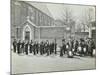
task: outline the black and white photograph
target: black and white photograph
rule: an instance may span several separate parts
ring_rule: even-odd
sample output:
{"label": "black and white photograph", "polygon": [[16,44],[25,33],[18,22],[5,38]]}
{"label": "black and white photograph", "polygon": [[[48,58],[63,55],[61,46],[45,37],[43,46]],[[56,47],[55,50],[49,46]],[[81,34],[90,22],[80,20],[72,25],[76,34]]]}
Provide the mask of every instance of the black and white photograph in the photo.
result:
{"label": "black and white photograph", "polygon": [[94,5],[86,5],[76,4],[58,3],[48,2],[44,2],[21,0],[10,0],[10,5],[11,9],[10,14],[11,22],[10,29],[11,27],[10,34],[11,34],[10,39],[11,39],[10,43],[11,49],[10,48],[11,62],[11,74],[28,74],[53,72],[74,71],[87,70],[91,70],[96,69],[96,6]]}

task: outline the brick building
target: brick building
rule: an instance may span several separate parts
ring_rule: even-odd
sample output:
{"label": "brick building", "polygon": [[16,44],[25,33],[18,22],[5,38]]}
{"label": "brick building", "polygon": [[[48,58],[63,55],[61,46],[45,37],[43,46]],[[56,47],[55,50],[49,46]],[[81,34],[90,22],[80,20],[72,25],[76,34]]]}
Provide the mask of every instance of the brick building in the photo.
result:
{"label": "brick building", "polygon": [[[57,39],[62,39],[63,37],[67,37],[66,38],[70,35],[69,30],[66,30],[66,26],[64,25],[58,26],[60,25],[56,26],[55,25],[55,21],[52,17],[52,16],[49,11],[48,9],[45,13],[44,10],[41,10],[37,7],[31,4],[26,1],[27,2],[23,1],[19,1],[13,0],[11,2],[11,40],[15,39],[14,38],[22,40],[39,40],[37,41],[46,40],[52,40],[56,38]],[[58,41],[56,42],[58,42],[62,41],[60,40]],[[47,9],[46,7],[45,9]]]}

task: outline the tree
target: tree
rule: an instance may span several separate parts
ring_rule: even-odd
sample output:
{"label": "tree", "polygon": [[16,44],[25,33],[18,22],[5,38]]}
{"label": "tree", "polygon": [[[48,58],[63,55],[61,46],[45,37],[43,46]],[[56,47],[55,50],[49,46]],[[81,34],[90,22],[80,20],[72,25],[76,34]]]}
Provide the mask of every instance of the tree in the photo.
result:
{"label": "tree", "polygon": [[69,28],[70,32],[70,38],[72,34],[73,33],[75,32],[75,22],[73,18],[72,12],[70,8],[66,8],[64,12],[62,18],[63,16],[63,22],[66,26],[66,28]]}
{"label": "tree", "polygon": [[72,15],[71,10],[70,8],[66,8],[62,16],[64,24],[67,25],[69,24],[72,19]]}
{"label": "tree", "polygon": [[86,31],[86,29],[87,29],[91,28],[91,24],[93,17],[91,13],[93,12],[93,9],[92,8],[88,8],[87,10],[86,8],[84,15],[83,13],[83,18],[81,20],[81,25],[83,26],[83,30]]}
{"label": "tree", "polygon": [[95,19],[95,13],[94,8],[89,8],[85,10],[84,18],[81,20],[81,24],[83,25],[84,29],[85,32],[86,28],[86,26],[89,32],[89,38],[93,37],[92,36],[92,22],[94,17]]}

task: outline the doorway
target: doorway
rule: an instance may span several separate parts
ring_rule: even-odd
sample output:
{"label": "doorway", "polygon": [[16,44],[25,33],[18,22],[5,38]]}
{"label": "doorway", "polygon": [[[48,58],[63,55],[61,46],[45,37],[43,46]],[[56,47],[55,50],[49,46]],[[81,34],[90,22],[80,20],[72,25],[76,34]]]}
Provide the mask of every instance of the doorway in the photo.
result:
{"label": "doorway", "polygon": [[25,33],[25,40],[28,40],[29,42],[30,38],[30,33],[31,32],[27,31]]}
{"label": "doorway", "polygon": [[31,34],[32,35],[31,29],[29,25],[26,25],[23,30],[23,40],[30,41],[32,38]]}

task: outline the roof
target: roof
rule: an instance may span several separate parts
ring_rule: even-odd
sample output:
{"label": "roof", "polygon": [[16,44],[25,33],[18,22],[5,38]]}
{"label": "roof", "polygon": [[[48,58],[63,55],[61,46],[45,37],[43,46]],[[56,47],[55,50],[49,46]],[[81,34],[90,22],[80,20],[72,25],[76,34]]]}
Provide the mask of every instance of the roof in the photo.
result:
{"label": "roof", "polygon": [[25,2],[35,7],[47,15],[53,18],[53,17],[50,12],[49,9],[48,9],[46,4],[44,3],[36,2],[32,1],[34,2],[30,1],[27,1]]}

